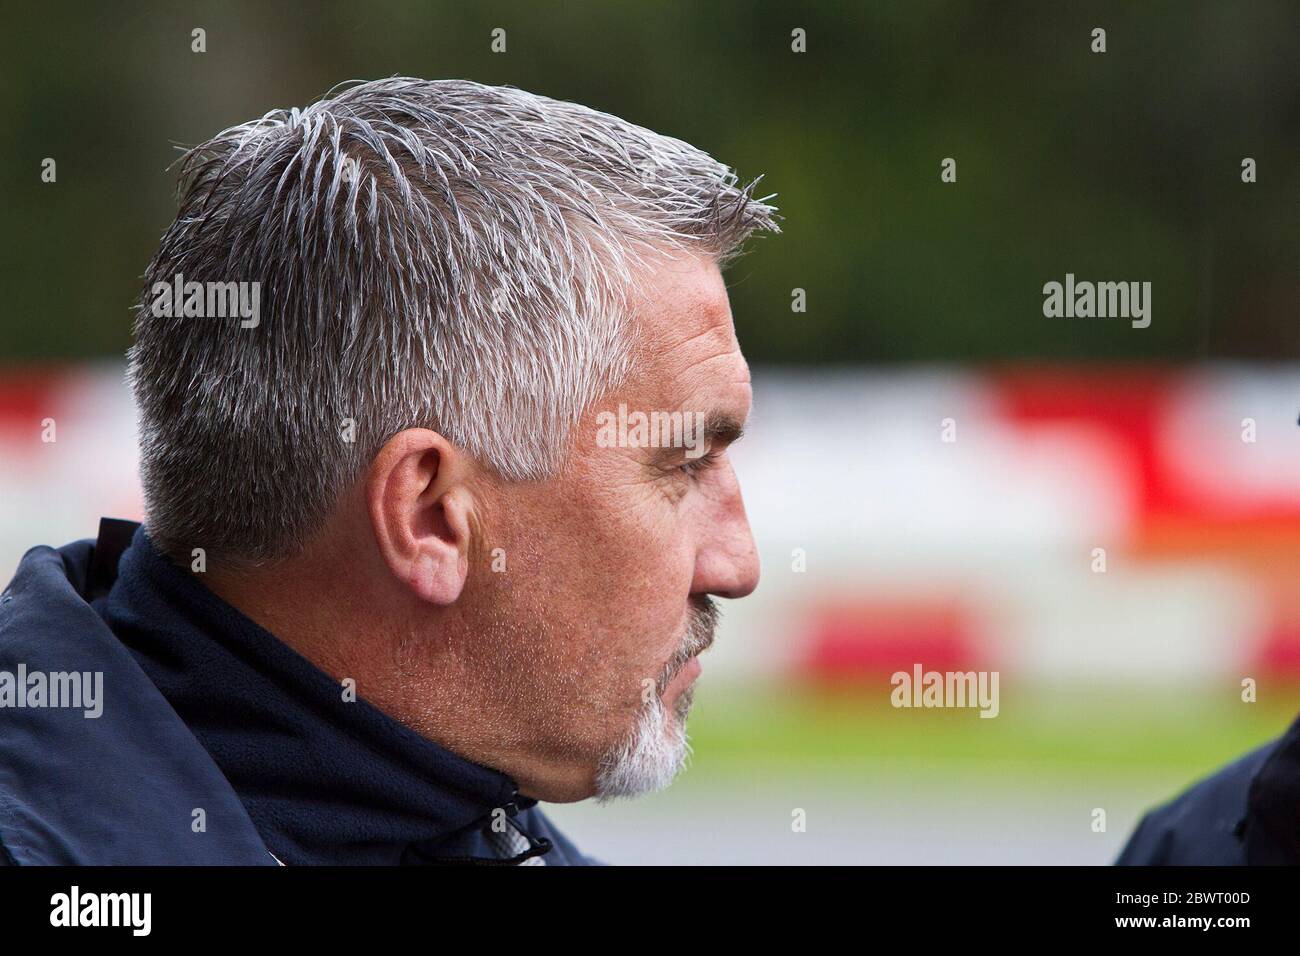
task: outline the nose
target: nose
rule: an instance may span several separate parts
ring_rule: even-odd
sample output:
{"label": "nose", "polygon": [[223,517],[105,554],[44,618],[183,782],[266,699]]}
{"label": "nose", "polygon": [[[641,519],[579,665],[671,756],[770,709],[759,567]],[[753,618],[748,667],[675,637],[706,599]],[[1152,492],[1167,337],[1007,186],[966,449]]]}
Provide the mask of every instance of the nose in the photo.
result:
{"label": "nose", "polygon": [[733,474],[728,474],[730,487],[727,494],[717,500],[700,532],[692,592],[731,598],[744,598],[756,589],[760,575],[760,561],[745,510],[742,495]]}

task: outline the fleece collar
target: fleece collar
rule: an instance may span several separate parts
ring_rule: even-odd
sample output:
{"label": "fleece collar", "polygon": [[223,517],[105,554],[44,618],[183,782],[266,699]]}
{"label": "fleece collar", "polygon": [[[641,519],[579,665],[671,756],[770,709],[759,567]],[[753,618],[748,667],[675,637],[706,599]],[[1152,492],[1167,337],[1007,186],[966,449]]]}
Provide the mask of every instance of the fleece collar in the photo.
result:
{"label": "fleece collar", "polygon": [[137,526],[106,598],[97,606],[103,618],[231,784],[271,853],[286,864],[385,864],[473,858],[481,844],[480,832],[498,808],[511,815],[536,803],[520,797],[510,777],[461,758],[395,721],[365,701],[363,687],[347,701],[339,683],[202,585],[200,576],[178,567],[154,547],[144,529]]}

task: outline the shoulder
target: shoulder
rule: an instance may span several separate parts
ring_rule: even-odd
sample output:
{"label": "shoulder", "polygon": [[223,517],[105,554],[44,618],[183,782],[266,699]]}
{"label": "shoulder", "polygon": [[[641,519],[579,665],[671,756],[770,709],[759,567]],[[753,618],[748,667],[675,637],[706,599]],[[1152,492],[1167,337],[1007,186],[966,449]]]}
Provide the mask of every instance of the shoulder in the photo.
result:
{"label": "shoulder", "polygon": [[[272,863],[241,803],[210,757],[82,593],[91,547],[84,542],[61,550],[40,547],[28,552],[0,602],[0,732],[0,864],[69,864]],[[203,809],[206,830],[191,829],[195,808]]]}
{"label": "shoulder", "polygon": [[1277,740],[1248,754],[1191,787],[1173,800],[1145,815],[1116,861],[1117,865],[1239,865],[1246,862],[1240,830],[1247,816],[1250,787],[1255,776],[1278,746]]}

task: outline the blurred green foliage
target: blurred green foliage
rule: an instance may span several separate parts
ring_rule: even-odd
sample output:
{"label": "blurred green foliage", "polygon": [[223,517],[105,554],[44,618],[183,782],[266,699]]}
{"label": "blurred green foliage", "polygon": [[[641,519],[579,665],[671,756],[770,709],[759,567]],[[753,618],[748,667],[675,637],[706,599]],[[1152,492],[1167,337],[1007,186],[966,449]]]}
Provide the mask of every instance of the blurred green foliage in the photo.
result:
{"label": "blurred green foliage", "polygon": [[[697,144],[780,195],[785,235],[760,240],[728,275],[742,343],[753,362],[806,364],[885,361],[1166,360],[1300,356],[1300,103],[1300,4],[1171,2],[1064,5],[1032,2],[606,3],[485,2],[161,3],[73,4],[56,0],[11,11],[0,44],[2,72],[5,295],[0,320],[0,363],[120,355],[129,341],[129,308],[146,261],[172,214],[174,148],[279,107],[307,104],[339,81],[404,74],[506,83],[599,108]],[[1139,332],[1122,320],[1045,319],[1041,286],[1068,273],[1090,280],[1151,280],[1154,324]],[[1242,184],[1239,164],[1246,155],[1258,160],[1259,182]],[[957,159],[958,182],[940,183],[942,158]],[[490,52],[490,30],[507,29],[507,53]],[[57,184],[39,181],[44,157],[57,160]],[[207,30],[207,53],[190,52],[192,28]],[[794,27],[807,30],[808,53],[790,52]],[[1090,31],[1107,29],[1107,52],[1090,52]],[[807,313],[790,311],[793,288],[807,289]]]}

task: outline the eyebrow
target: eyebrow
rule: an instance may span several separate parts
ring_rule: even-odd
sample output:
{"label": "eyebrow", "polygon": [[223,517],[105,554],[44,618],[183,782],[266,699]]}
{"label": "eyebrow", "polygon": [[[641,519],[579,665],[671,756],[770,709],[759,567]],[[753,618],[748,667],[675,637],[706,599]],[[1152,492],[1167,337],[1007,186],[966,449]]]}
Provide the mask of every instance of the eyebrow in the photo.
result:
{"label": "eyebrow", "polygon": [[[729,445],[739,440],[744,435],[744,425],[742,420],[728,412],[714,412],[706,414],[703,430],[703,440],[706,448],[711,449],[718,445]],[[653,449],[653,460],[658,461],[673,460],[680,456],[682,449],[677,447],[663,446]]]}
{"label": "eyebrow", "polygon": [[706,419],[704,431],[704,437],[709,444],[731,444],[740,440],[744,434],[744,423],[731,413],[710,413]]}

